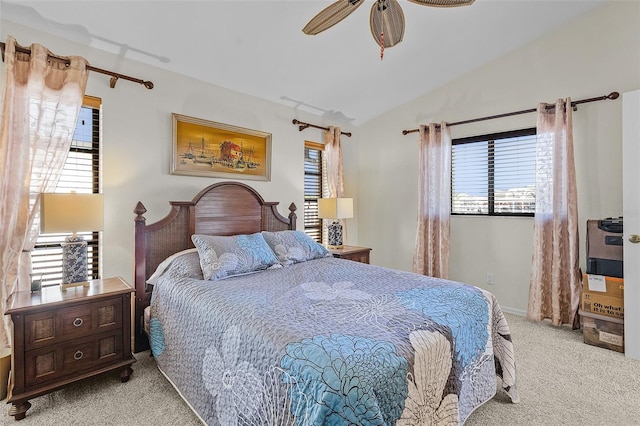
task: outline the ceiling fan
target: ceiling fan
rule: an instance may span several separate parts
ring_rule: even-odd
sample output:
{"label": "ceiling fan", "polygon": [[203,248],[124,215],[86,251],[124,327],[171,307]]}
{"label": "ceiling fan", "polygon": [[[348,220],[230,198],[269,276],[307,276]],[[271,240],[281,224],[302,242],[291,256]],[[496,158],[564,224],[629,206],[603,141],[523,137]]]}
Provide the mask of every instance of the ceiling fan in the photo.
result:
{"label": "ceiling fan", "polygon": [[[402,41],[404,33],[405,22],[403,12],[397,0],[375,0],[370,13],[370,23],[371,33],[375,41],[381,48],[381,60],[385,48],[393,47]],[[344,19],[364,3],[364,0],[337,0],[312,18],[303,29],[304,34],[315,35],[331,27]],[[435,7],[452,7],[471,5],[476,0],[408,0],[416,4]]]}

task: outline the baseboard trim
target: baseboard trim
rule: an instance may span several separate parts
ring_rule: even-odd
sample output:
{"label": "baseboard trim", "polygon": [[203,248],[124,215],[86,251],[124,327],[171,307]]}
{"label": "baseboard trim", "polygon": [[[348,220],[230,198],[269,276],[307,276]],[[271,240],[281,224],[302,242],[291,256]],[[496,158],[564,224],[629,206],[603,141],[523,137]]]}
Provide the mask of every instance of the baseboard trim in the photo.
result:
{"label": "baseboard trim", "polygon": [[502,311],[508,313],[520,316],[526,316],[527,314],[528,313],[524,310],[501,306]]}

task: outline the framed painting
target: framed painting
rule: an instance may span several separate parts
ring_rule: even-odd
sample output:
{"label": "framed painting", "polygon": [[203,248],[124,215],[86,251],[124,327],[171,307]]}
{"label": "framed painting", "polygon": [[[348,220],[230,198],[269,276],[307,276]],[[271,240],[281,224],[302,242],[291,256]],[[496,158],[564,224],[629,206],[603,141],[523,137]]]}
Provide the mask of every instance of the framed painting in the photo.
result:
{"label": "framed painting", "polygon": [[173,149],[171,169],[171,174],[194,176],[270,181],[271,161],[271,145],[272,135],[268,133],[200,119],[172,113],[173,127]]}

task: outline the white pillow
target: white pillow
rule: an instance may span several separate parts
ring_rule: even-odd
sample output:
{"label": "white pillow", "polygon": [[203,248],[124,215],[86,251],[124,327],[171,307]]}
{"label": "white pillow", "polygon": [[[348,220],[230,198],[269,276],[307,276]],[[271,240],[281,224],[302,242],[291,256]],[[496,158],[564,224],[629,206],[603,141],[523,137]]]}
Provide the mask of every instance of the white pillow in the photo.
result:
{"label": "white pillow", "polygon": [[150,276],[146,282],[154,286],[157,280],[172,262],[174,260],[179,257],[190,253],[197,252],[197,248],[191,248],[176,253],[172,255],[167,258],[161,263],[160,263],[155,272]]}

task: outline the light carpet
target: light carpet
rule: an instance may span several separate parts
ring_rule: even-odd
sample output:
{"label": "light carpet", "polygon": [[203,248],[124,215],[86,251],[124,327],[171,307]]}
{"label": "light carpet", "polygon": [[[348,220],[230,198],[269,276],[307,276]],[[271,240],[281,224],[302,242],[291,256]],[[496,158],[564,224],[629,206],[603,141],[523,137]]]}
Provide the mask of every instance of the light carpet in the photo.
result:
{"label": "light carpet", "polygon": [[[511,329],[516,352],[517,378],[520,403],[512,404],[504,392],[498,390],[496,397],[476,410],[466,422],[466,426],[525,425],[549,426],[564,425],[612,425],[627,426],[640,425],[640,361],[629,359],[620,353],[584,344],[580,330],[574,331],[566,327],[556,328],[547,323],[535,323],[517,315],[505,314]],[[7,415],[0,415],[0,424],[27,426],[73,425],[197,425],[201,423],[171,385],[158,370],[148,352],[136,354],[137,362],[133,365],[134,373],[128,383],[120,383],[119,374],[106,374],[31,400],[32,406],[25,419],[18,423]]]}

